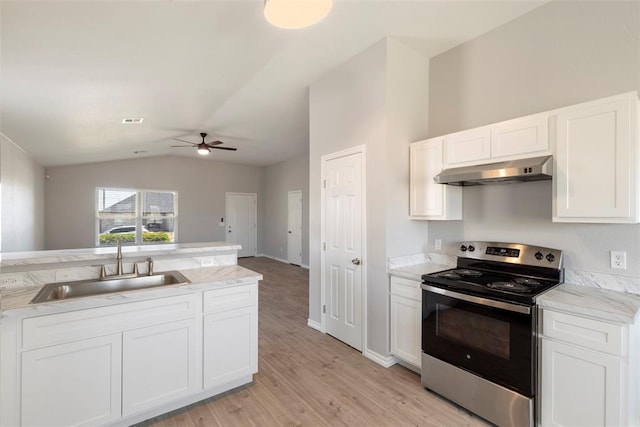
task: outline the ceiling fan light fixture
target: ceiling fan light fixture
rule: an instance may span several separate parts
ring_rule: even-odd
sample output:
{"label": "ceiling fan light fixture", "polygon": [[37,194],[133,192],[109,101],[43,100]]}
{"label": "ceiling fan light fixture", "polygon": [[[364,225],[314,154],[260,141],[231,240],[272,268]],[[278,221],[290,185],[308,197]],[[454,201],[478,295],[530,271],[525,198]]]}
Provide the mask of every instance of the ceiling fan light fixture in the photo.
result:
{"label": "ceiling fan light fixture", "polygon": [[310,26],[320,21],[326,17],[332,8],[332,0],[265,0],[264,5],[264,14],[267,21],[271,24],[277,27],[287,29],[298,29]]}
{"label": "ceiling fan light fixture", "polygon": [[197,150],[198,154],[203,155],[207,155],[210,153],[210,149],[209,148],[206,144],[203,143],[198,145],[198,149]]}

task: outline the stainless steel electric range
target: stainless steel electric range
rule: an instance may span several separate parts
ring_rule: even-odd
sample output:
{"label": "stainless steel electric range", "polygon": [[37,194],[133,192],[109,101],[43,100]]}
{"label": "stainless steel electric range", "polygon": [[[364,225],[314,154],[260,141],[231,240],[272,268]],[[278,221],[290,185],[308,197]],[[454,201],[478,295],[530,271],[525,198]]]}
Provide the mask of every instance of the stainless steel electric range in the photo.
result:
{"label": "stainless steel electric range", "polygon": [[466,242],[460,245],[456,268],[429,274],[422,275],[422,384],[428,389],[439,394],[499,426],[534,426],[536,415],[537,361],[537,320],[536,297],[561,283],[563,279],[562,252],[554,249],[512,243]]}

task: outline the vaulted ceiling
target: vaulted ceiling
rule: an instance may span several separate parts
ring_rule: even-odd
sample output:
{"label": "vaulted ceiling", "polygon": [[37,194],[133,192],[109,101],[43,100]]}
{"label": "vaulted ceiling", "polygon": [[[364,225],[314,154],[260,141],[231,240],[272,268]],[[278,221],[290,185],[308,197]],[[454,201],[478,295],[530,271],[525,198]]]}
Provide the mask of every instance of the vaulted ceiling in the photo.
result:
{"label": "vaulted ceiling", "polygon": [[[256,165],[267,165],[308,152],[308,86],[331,69],[387,36],[396,37],[428,56],[438,54],[532,10],[546,1],[454,1],[448,0],[428,1],[336,0],[327,19],[305,30],[284,30],[273,27],[263,20],[263,0],[199,1],[1,1],[0,6],[0,131],[45,167],[159,155],[197,156],[195,149],[171,148],[177,138],[199,143],[202,130],[239,150],[235,152],[215,150],[206,158]],[[122,124],[123,118],[145,118],[141,124]]]}

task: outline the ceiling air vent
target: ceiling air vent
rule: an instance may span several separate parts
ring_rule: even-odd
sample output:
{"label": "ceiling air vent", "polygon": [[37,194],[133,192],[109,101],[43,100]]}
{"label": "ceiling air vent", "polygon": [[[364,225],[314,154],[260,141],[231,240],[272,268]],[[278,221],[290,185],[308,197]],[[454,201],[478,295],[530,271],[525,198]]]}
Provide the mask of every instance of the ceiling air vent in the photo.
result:
{"label": "ceiling air vent", "polygon": [[143,118],[124,118],[122,122],[124,124],[139,124],[143,122]]}

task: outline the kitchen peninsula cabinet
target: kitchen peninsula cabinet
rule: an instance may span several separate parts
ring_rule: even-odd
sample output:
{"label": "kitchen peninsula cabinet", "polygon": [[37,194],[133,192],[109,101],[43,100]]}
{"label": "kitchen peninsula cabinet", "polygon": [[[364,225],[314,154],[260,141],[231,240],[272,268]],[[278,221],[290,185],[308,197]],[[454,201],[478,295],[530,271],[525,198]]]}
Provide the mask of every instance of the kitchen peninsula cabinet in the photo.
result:
{"label": "kitchen peninsula cabinet", "polygon": [[410,218],[421,220],[462,220],[462,188],[458,187],[438,184],[434,182],[433,178],[442,171],[443,159],[443,138],[435,138],[416,142],[410,144]]}
{"label": "kitchen peninsula cabinet", "polygon": [[554,178],[553,222],[635,223],[639,221],[638,194],[639,189],[638,172],[639,163],[638,142],[638,98],[636,92],[585,103],[559,110],[556,115],[557,123],[556,129],[557,149]]}
{"label": "kitchen peninsula cabinet", "polygon": [[[21,426],[63,426],[67,425],[82,426],[100,425],[119,420],[121,415],[121,334],[112,334],[106,336],[78,341],[22,352],[21,405]],[[2,410],[7,412],[9,407]]]}
{"label": "kitchen peninsula cabinet", "polygon": [[544,309],[542,315],[541,362],[541,418],[539,426],[636,426],[640,423],[638,416],[639,381],[637,353],[638,325],[625,325]]}
{"label": "kitchen peninsula cabinet", "polygon": [[258,336],[258,308],[257,285],[209,291],[205,292],[204,302],[204,362],[203,371],[205,388],[219,386],[238,377],[249,376],[257,372]]}
{"label": "kitchen peninsula cabinet", "polygon": [[197,392],[200,387],[197,368],[199,360],[198,329],[196,319],[192,318],[129,331],[123,334],[123,379],[122,414],[126,416],[148,409],[162,405]]}
{"label": "kitchen peninsula cabinet", "polygon": [[[258,313],[257,282],[260,276],[252,272],[238,270],[238,275],[254,275],[246,278],[229,279],[231,267],[222,267],[225,279],[218,283],[190,283],[186,289],[178,287],[97,297],[98,305],[91,308],[92,297],[27,307],[17,313],[3,312],[2,333],[2,357],[0,367],[2,373],[0,425],[15,426],[71,425],[87,426],[100,425],[130,425],[207,398],[251,382],[257,369]],[[184,272],[194,277],[205,277],[205,274]]]}
{"label": "kitchen peninsula cabinet", "polygon": [[390,342],[391,354],[419,370],[421,366],[421,350],[422,294],[420,282],[398,277],[390,276]]}

